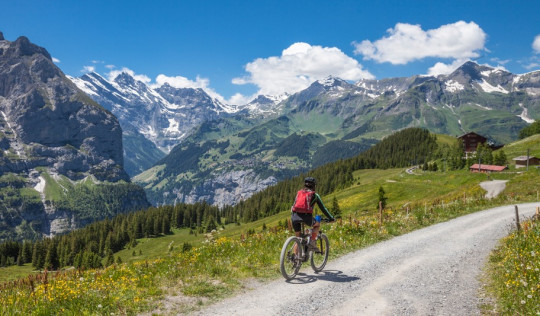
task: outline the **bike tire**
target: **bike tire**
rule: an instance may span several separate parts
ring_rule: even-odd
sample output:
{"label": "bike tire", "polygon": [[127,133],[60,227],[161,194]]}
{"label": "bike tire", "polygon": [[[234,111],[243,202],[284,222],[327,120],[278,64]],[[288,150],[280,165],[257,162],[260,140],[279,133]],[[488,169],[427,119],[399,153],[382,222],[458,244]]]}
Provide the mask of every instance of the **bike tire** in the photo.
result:
{"label": "bike tire", "polygon": [[282,248],[280,259],[280,270],[282,274],[285,279],[290,280],[294,278],[297,274],[300,269],[302,262],[298,255],[295,255],[294,250],[295,244],[297,248],[299,253],[301,253],[301,239],[293,236],[290,236],[285,242]]}
{"label": "bike tire", "polygon": [[329,252],[330,249],[328,237],[324,234],[320,234],[317,240],[317,246],[319,249],[319,251],[311,251],[311,259],[310,261],[312,269],[316,272],[321,272],[325,266],[328,260]]}

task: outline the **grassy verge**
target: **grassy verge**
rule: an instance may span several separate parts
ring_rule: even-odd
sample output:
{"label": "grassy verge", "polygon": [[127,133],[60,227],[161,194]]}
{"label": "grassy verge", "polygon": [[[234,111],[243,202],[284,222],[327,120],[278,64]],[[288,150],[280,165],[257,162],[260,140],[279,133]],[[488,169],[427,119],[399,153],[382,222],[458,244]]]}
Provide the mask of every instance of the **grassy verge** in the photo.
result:
{"label": "grassy verge", "polygon": [[487,292],[497,299],[495,306],[490,306],[489,309],[494,310],[497,314],[510,315],[540,315],[540,221],[531,221],[523,222],[521,231],[515,231],[501,241],[497,249],[492,252],[488,266],[488,274],[490,278],[486,287]]}
{"label": "grassy verge", "polygon": [[[181,237],[186,231],[153,240],[141,241],[141,260],[111,266],[105,269],[43,274],[13,281],[0,285],[0,304],[7,307],[6,314],[125,314],[136,314],[142,311],[173,313],[179,311],[188,312],[208,303],[233,294],[241,288],[244,281],[253,278],[265,280],[279,277],[278,263],[280,250],[283,242],[291,234],[284,220],[290,216],[285,212],[257,222],[238,226],[234,225],[205,236],[205,240],[193,239],[193,247],[181,247],[178,241],[172,251],[161,249],[153,242],[160,239],[162,245],[169,245],[175,236]],[[537,171],[513,175],[504,194],[495,199],[487,200],[483,198],[484,192],[477,184],[482,175],[448,174],[443,178],[451,188],[443,190],[443,185],[436,185],[436,174],[408,175],[396,170],[386,170],[375,174],[360,173],[355,186],[337,193],[338,199],[343,202],[344,215],[341,221],[323,227],[330,239],[333,258],[349,252],[410,231],[476,211],[498,205],[511,204],[536,200],[536,193],[540,188]],[[372,190],[382,184],[394,201],[390,208],[384,211],[382,226],[378,213],[373,209]],[[173,308],[163,303],[165,297],[178,299]],[[431,199],[418,200],[421,191],[430,192]],[[133,249],[125,251],[124,255],[133,256]],[[185,238],[196,238],[188,234]],[[135,257],[139,256],[139,252],[135,251]],[[161,258],[148,259],[154,256]]]}

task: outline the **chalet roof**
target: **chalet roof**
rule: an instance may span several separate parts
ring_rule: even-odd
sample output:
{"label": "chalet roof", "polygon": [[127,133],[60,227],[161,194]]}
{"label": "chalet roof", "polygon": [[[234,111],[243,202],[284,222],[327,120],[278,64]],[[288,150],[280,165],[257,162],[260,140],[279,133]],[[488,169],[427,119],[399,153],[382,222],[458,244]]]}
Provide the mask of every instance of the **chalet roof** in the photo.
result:
{"label": "chalet roof", "polygon": [[[527,156],[519,156],[514,158],[511,160],[518,161],[527,161]],[[528,156],[529,160],[534,159],[538,159],[537,157],[533,156]]]}
{"label": "chalet roof", "polygon": [[[480,170],[487,171],[494,171],[498,172],[506,169],[508,167],[504,166],[490,165],[481,164],[480,166]],[[478,170],[479,168],[479,164],[473,164],[470,168],[470,170]]]}
{"label": "chalet roof", "polygon": [[466,133],[458,137],[458,139],[465,138],[463,137],[475,135],[482,137],[481,138],[487,139],[487,138],[477,133],[473,132],[470,132]]}

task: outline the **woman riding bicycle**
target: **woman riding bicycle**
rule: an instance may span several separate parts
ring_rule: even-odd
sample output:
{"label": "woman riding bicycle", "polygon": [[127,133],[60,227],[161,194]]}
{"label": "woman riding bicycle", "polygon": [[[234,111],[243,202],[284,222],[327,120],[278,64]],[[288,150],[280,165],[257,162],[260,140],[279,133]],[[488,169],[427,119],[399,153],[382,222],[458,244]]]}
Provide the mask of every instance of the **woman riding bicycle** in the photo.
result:
{"label": "woman riding bicycle", "polygon": [[335,221],[333,216],[324,205],[319,195],[315,192],[316,182],[315,178],[311,177],[304,178],[304,188],[298,192],[291,210],[292,213],[291,218],[292,225],[295,232],[296,237],[300,237],[301,233],[301,223],[303,222],[307,225],[313,227],[311,239],[309,244],[309,248],[316,251],[318,250],[316,240],[320,227],[320,220],[318,221],[313,218],[313,208],[316,203],[320,209],[330,221]]}

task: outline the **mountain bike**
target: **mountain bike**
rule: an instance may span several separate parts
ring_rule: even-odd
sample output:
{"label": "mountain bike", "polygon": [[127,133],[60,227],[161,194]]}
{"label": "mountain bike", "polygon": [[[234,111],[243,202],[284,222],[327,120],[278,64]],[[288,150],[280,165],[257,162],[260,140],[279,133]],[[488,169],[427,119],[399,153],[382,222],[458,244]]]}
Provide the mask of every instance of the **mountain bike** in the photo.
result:
{"label": "mountain bike", "polygon": [[[282,274],[285,279],[290,280],[294,278],[298,273],[303,263],[309,260],[312,268],[316,273],[322,271],[328,261],[329,249],[329,241],[327,236],[320,230],[317,237],[317,244],[318,250],[316,251],[309,249],[308,245],[310,241],[312,229],[305,230],[305,224],[302,222],[300,237],[292,236],[287,239],[283,245],[280,257],[280,269]],[[326,218],[324,222],[329,222]]]}

